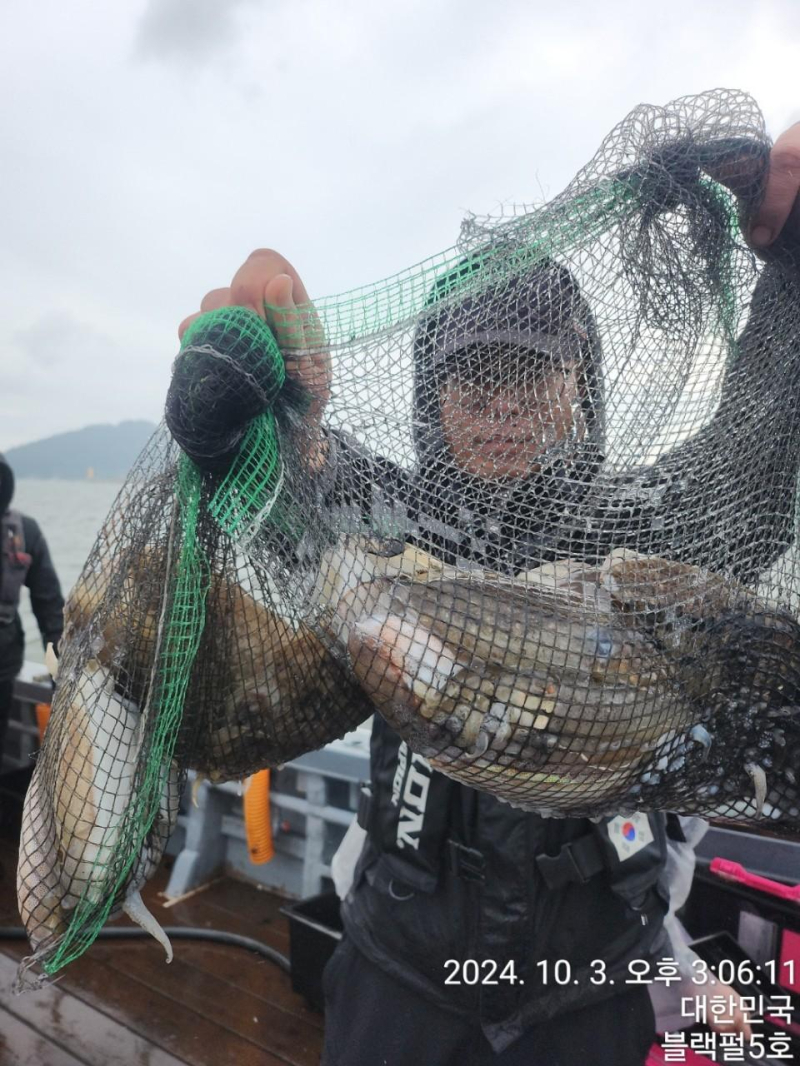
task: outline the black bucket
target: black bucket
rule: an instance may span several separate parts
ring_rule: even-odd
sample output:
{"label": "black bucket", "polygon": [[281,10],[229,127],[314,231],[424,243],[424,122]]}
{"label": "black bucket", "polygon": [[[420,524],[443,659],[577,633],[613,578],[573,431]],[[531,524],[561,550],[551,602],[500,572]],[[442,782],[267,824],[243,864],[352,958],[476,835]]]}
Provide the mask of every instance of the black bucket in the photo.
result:
{"label": "black bucket", "polygon": [[292,989],[303,996],[314,1009],[322,1011],[324,1004],[322,981],[323,970],[342,937],[343,929],[340,914],[340,901],[334,892],[314,896],[282,909],[289,921],[291,977]]}

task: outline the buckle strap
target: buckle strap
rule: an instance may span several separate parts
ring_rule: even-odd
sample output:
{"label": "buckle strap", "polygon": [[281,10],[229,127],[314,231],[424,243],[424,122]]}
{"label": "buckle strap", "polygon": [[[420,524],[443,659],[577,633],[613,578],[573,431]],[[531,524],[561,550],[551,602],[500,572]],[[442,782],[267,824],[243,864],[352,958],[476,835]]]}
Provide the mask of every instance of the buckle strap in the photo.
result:
{"label": "buckle strap", "polygon": [[683,843],[687,842],[680,819],[675,813],[668,812],[666,816],[666,831],[668,838],[676,842]]}
{"label": "buckle strap", "polygon": [[446,843],[447,847],[449,868],[452,874],[468,881],[483,883],[485,879],[485,862],[483,854],[478,850],[464,845],[452,839],[448,839]]}
{"label": "buckle strap", "polygon": [[[485,879],[485,862],[483,854],[477,849],[468,847],[452,839],[447,839],[446,844],[448,865],[452,874],[465,880],[482,883]],[[358,825],[365,830],[369,830],[374,808],[374,801],[370,785],[362,783],[360,792],[356,820]]]}
{"label": "buckle strap", "polygon": [[536,856],[536,863],[543,878],[550,888],[556,888],[571,882],[586,883],[597,874],[606,868],[603,850],[595,834],[590,832],[581,837],[562,846],[555,856],[544,854]]}
{"label": "buckle strap", "polygon": [[372,792],[369,784],[362,784],[360,790],[358,806],[356,816],[356,821],[361,829],[368,830],[370,825],[370,819],[372,808]]}

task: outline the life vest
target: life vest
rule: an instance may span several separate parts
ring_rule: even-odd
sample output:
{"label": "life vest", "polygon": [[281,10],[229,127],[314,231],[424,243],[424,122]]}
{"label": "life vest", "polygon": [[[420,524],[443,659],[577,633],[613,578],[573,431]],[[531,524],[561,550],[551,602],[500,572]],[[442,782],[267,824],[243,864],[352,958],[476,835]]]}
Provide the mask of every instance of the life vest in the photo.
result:
{"label": "life vest", "polygon": [[[373,730],[371,797],[361,805],[359,819],[393,876],[416,890],[433,891],[443,860],[462,876],[480,880],[480,852],[474,837],[474,817],[456,814],[453,802],[475,792],[462,790],[453,780],[433,771],[426,759],[412,752],[381,719]],[[587,881],[601,872],[607,873],[610,886],[633,906],[643,890],[652,887],[666,856],[665,816],[639,814],[586,823],[586,832],[562,845],[557,853],[537,856],[537,867],[547,886],[557,889],[569,881]],[[519,815],[511,806],[502,805],[511,820]]]}
{"label": "life vest", "polygon": [[9,625],[15,621],[20,601],[21,593],[33,559],[26,549],[23,519],[21,513],[15,510],[7,510],[0,520],[0,625]]}
{"label": "life vest", "polygon": [[[608,964],[608,979],[623,985],[630,961],[646,959],[660,947],[666,903],[660,883],[666,856],[665,817],[655,813],[592,822],[582,818],[546,819],[520,811],[437,773],[376,715],[372,738],[371,797],[362,804],[359,820],[368,833],[351,889],[342,907],[347,935],[371,961],[444,1008],[476,1013],[488,1039],[503,1042],[502,1033],[521,1032],[528,1025],[609,994],[609,988],[592,983],[591,959]],[[476,958],[481,965],[512,963],[522,982],[444,988],[446,959]],[[539,980],[544,969],[560,958],[570,960],[574,972],[569,988]]]}

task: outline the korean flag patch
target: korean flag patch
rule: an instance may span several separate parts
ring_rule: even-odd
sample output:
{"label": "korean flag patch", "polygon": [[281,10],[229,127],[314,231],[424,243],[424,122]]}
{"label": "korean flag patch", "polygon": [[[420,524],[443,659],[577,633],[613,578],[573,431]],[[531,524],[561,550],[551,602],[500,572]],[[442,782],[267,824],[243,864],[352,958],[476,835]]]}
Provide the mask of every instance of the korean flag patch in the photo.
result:
{"label": "korean flag patch", "polygon": [[628,816],[617,816],[609,821],[607,826],[609,839],[614,846],[621,862],[631,857],[654,840],[647,815],[642,813],[635,813]]}

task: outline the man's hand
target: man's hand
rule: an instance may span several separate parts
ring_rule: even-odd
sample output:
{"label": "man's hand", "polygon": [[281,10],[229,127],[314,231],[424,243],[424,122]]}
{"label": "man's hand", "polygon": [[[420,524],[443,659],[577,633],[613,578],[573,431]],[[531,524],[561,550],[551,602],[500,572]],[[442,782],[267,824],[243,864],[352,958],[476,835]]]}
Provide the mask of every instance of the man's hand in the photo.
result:
{"label": "man's hand", "polygon": [[[760,209],[750,226],[749,239],[754,248],[763,248],[772,243],[781,231],[800,192],[800,123],[795,123],[776,140],[770,155],[770,169],[764,199]],[[796,213],[798,226],[800,226],[800,209]]]}
{"label": "man's hand", "polygon": [[254,311],[270,326],[282,351],[288,375],[304,387],[311,397],[311,405],[307,414],[307,422],[313,436],[310,457],[312,467],[318,468],[324,459],[325,445],[321,429],[323,413],[330,395],[331,363],[321,324],[298,273],[286,258],[271,249],[255,250],[237,271],[228,287],[213,289],[202,298],[199,311],[181,321],[178,332],[181,339],[190,324],[203,313],[228,306],[242,306]]}

